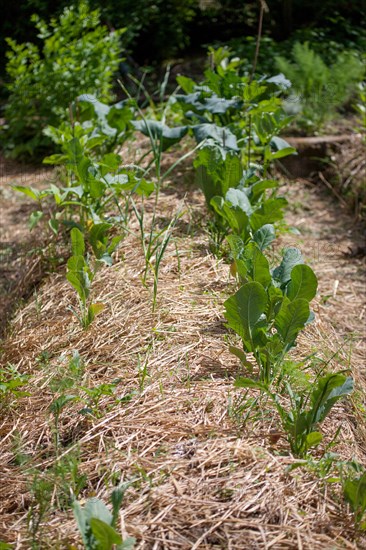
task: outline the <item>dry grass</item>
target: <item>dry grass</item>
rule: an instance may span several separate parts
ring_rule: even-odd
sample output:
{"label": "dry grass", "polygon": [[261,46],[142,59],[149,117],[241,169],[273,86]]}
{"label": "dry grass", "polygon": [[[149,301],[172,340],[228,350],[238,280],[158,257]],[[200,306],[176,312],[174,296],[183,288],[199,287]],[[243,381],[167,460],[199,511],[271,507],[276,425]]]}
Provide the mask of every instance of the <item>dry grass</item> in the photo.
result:
{"label": "dry grass", "polygon": [[[354,531],[352,517],[337,486],[319,481],[315,473],[301,469],[287,470],[294,462],[276,416],[267,402],[243,426],[233,380],[240,370],[236,359],[228,352],[222,302],[234,288],[226,263],[216,260],[207,249],[208,238],[202,229],[206,216],[201,193],[189,187],[171,185],[161,196],[159,215],[169,218],[183,198],[188,206],[167,252],[161,272],[156,313],[152,313],[150,291],[141,285],[143,261],[137,238],[130,234],[122,244],[113,267],[102,270],[97,276],[94,297],[107,305],[88,331],[83,331],[67,307],[75,302],[75,295],[61,273],[51,275],[39,288],[37,305],[32,298],[16,315],[3,346],[3,359],[31,376],[26,388],[32,394],[4,407],[0,427],[1,441],[0,536],[20,549],[32,547],[26,518],[33,501],[30,486],[36,467],[45,477],[55,462],[55,445],[49,406],[53,398],[49,383],[62,375],[65,363],[59,358],[77,349],[86,364],[82,384],[91,387],[120,378],[116,395],[118,399],[131,395],[130,401],[118,402],[111,396],[103,396],[99,405],[100,415],[81,416],[81,403],[67,405],[60,418],[61,461],[77,451],[80,473],[88,477],[81,499],[95,495],[107,501],[114,483],[133,479],[125,499],[121,521],[122,533],[136,537],[138,549],[309,549],[366,548],[366,539]],[[365,464],[366,450],[365,420],[360,402],[365,399],[365,377],[360,327],[365,315],[364,289],[362,285],[362,260],[346,257],[350,236],[343,224],[349,222],[311,189],[305,192],[301,184],[286,191],[305,203],[289,215],[290,222],[309,232],[302,238],[292,236],[320,277],[320,292],[316,306],[317,320],[302,336],[296,353],[303,357],[316,350],[336,368],[350,365],[360,390],[357,402],[340,404],[324,425],[327,443],[337,428],[341,426],[340,438],[334,450],[344,459],[356,458]],[[80,542],[71,511],[67,509],[49,512],[42,520],[40,548],[67,548]],[[328,262],[322,254],[312,258],[317,242],[319,247],[330,243],[338,248]],[[353,333],[352,358],[347,364],[349,347],[344,338]],[[146,364],[145,380],[137,365]],[[289,241],[289,236],[282,237],[279,247]],[[21,455],[30,461],[21,467]],[[53,493],[53,502],[61,495]],[[188,174],[182,169],[181,179]]]}

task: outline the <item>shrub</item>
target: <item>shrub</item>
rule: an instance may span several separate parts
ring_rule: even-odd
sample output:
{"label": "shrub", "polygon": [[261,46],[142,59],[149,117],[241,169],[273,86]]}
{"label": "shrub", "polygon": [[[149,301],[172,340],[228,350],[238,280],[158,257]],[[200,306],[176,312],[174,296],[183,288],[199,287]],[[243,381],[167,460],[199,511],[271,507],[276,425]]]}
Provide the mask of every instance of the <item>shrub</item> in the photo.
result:
{"label": "shrub", "polygon": [[113,75],[119,65],[120,37],[122,30],[110,34],[108,29],[100,24],[100,10],[91,11],[86,3],[81,2],[78,6],[72,6],[64,9],[59,19],[54,19],[48,24],[35,15],[31,18],[37,28],[41,46],[29,43],[19,44],[11,39],[7,39],[10,49],[7,54],[8,60],[7,67],[9,99],[5,109],[6,124],[1,136],[5,149],[14,157],[26,154],[33,155],[38,154],[51,143],[49,138],[41,133],[47,124],[56,125],[68,117],[67,106],[81,93],[92,93],[104,100],[110,99]]}
{"label": "shrub", "polygon": [[340,54],[335,62],[329,66],[323,61],[322,57],[313,51],[307,42],[303,43],[296,42],[292,51],[293,62],[282,56],[276,58],[277,67],[292,83],[295,94],[289,98],[295,109],[300,110],[301,114],[298,120],[299,124],[310,129],[314,127],[321,127],[327,119],[334,117],[338,108],[342,107],[350,98],[356,87],[357,82],[361,80],[364,70],[363,64],[359,56],[355,52],[347,51]]}

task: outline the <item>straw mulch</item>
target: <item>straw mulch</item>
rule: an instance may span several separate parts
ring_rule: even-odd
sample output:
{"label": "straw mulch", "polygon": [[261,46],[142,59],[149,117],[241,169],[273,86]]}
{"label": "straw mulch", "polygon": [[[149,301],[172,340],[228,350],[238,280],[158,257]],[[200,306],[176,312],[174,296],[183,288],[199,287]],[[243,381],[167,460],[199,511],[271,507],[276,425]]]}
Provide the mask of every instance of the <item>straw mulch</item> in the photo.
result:
{"label": "straw mulch", "polygon": [[[242,392],[233,389],[233,380],[239,372],[238,360],[228,352],[229,337],[224,325],[223,302],[235,288],[227,265],[210,254],[205,226],[206,214],[201,194],[190,186],[171,182],[160,197],[159,212],[162,225],[183,202],[184,215],[166,252],[160,276],[157,308],[153,314],[151,292],[140,283],[144,264],[137,236],[137,223],[131,222],[132,233],[122,243],[113,266],[99,272],[93,289],[95,301],[103,301],[105,309],[86,332],[82,330],[67,306],[76,305],[75,294],[61,272],[51,274],[38,290],[37,304],[32,298],[16,315],[2,347],[2,358],[30,376],[25,388],[31,394],[3,405],[0,429],[1,441],[0,537],[20,549],[32,547],[32,532],[29,511],[33,509],[33,525],[40,506],[31,487],[35,475],[44,480],[50,478],[55,464],[54,422],[48,408],[53,400],[52,383],[64,376],[68,359],[77,348],[86,368],[79,385],[91,388],[117,380],[115,396],[103,395],[92,415],[81,415],[82,403],[69,403],[61,413],[59,463],[75,455],[79,463],[77,479],[85,473],[86,480],[79,496],[81,501],[96,495],[107,503],[114,484],[130,480],[121,515],[122,534],[136,537],[138,549],[309,549],[366,548],[366,538],[354,530],[352,515],[343,499],[339,485],[322,481],[310,469],[288,469],[297,462],[291,455],[277,416],[266,401],[243,422],[247,409],[240,410]],[[344,459],[354,458],[366,464],[366,430],[360,402],[366,403],[360,329],[365,317],[364,291],[361,281],[362,259],[347,256],[351,236],[343,225],[348,219],[310,189],[298,184],[286,190],[305,202],[289,214],[290,222],[305,230],[304,236],[283,236],[278,246],[298,243],[320,278],[319,298],[315,306],[318,320],[301,336],[296,355],[301,358],[316,351],[336,369],[351,367],[358,385],[358,399],[339,404],[324,425],[325,443],[329,443],[339,425],[342,431],[333,450]],[[34,537],[40,548],[82,548],[73,515],[67,505],[53,509],[61,497],[61,484],[50,494],[50,502]],[[330,258],[310,253],[329,242],[334,248]],[[85,398],[86,394],[78,387],[67,390]],[[181,180],[192,178],[189,172],[181,172]]]}
{"label": "straw mulch", "polygon": [[51,174],[50,169],[29,165],[19,164],[0,155],[0,310],[2,314],[0,320],[0,336],[6,328],[7,320],[21,298],[27,298],[37,284],[41,281],[46,269],[45,263],[40,252],[46,243],[44,236],[36,228],[30,233],[27,224],[31,212],[37,209],[37,205],[24,195],[12,191],[9,185],[16,185],[40,187]]}

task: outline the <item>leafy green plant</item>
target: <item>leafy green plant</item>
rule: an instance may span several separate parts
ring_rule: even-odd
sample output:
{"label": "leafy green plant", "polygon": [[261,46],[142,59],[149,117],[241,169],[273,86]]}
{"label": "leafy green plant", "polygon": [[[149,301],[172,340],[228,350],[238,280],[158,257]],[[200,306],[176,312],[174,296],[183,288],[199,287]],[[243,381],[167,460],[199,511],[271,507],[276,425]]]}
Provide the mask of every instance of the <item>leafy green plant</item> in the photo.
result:
{"label": "leafy green plant", "polygon": [[89,498],[83,508],[75,499],[73,506],[74,515],[86,550],[112,550],[114,547],[119,550],[132,550],[135,543],[135,539],[131,537],[123,540],[116,528],[119,512],[125,492],[129,484],[126,484],[113,490],[111,495],[112,507],[112,513],[100,499],[94,498]]}
{"label": "leafy green plant", "polygon": [[345,498],[350,505],[354,514],[355,522],[355,526],[363,530],[366,530],[366,519],[364,518],[366,511],[366,469],[357,462],[349,462],[346,468],[342,468],[341,473],[342,486]]}
{"label": "leafy green plant", "polygon": [[120,400],[116,398],[115,394],[116,388],[121,379],[117,379],[117,380],[111,383],[102,383],[96,386],[92,387],[81,386],[81,389],[86,396],[86,399],[82,398],[83,401],[85,401],[85,407],[79,411],[82,414],[91,414],[98,418],[102,417],[102,412],[100,408],[100,401],[103,396],[114,396],[115,403],[119,402]]}
{"label": "leafy green plant", "polygon": [[17,399],[31,394],[21,389],[29,381],[29,376],[25,374],[20,373],[14,365],[9,364],[9,365],[0,368],[0,411],[8,407],[13,399]]}
{"label": "leafy green plant", "polygon": [[74,308],[70,308],[85,330],[91,324],[97,314],[101,312],[104,308],[104,304],[100,303],[90,303],[90,297],[91,285],[101,262],[97,260],[92,268],[89,261],[89,259],[84,257],[85,251],[85,244],[83,236],[79,229],[75,228],[71,229],[72,254],[67,263],[67,270],[66,278],[76,291],[78,296],[80,310],[79,314]]}
{"label": "leafy green plant", "polygon": [[336,115],[336,110],[346,103],[355,91],[357,82],[361,80],[364,73],[364,64],[356,52],[346,51],[340,54],[332,65],[325,63],[321,56],[310,47],[308,42],[303,43],[295,42],[292,51],[292,61],[282,56],[276,58],[277,67],[289,78],[292,83],[295,94],[290,94],[286,104],[288,108],[300,113],[296,123],[309,130],[319,129],[325,122]]}
{"label": "leafy green plant", "polygon": [[10,47],[6,69],[9,79],[7,86],[9,97],[5,110],[6,124],[2,133],[2,141],[9,154],[15,157],[26,154],[35,155],[45,148],[49,148],[51,143],[47,136],[42,135],[43,128],[49,124],[57,125],[68,117],[67,107],[80,94],[94,93],[101,99],[111,99],[112,76],[118,67],[120,51],[120,37],[123,30],[109,33],[106,27],[101,24],[100,10],[90,10],[86,2],[81,2],[76,6],[66,7],[58,20],[52,19],[49,26],[35,14],[32,19],[38,31],[41,46],[29,43],[18,44],[12,39],[7,40]]}
{"label": "leafy green plant", "polygon": [[311,448],[318,446],[324,438],[319,430],[319,426],[329,414],[334,405],[341,399],[351,393],[353,389],[353,379],[341,373],[333,373],[318,377],[314,385],[309,385],[308,390],[299,392],[295,391],[289,382],[285,382],[284,388],[289,399],[289,406],[282,405],[280,395],[269,390],[267,385],[249,378],[239,377],[234,384],[239,388],[257,388],[269,395],[276,407],[292,451],[295,456],[305,456]]}
{"label": "leafy green plant", "polygon": [[238,291],[225,302],[225,316],[229,325],[242,339],[243,351],[237,348],[232,348],[233,353],[241,359],[243,365],[251,371],[253,367],[247,357],[247,353],[252,353],[259,369],[259,379],[268,385],[277,374],[288,351],[295,346],[298,334],[313,317],[308,304],[316,294],[317,286],[317,279],[310,267],[304,265],[300,251],[294,248],[287,249],[280,265],[271,272],[268,261],[256,241],[251,241],[241,250],[236,250],[236,268],[244,284]]}

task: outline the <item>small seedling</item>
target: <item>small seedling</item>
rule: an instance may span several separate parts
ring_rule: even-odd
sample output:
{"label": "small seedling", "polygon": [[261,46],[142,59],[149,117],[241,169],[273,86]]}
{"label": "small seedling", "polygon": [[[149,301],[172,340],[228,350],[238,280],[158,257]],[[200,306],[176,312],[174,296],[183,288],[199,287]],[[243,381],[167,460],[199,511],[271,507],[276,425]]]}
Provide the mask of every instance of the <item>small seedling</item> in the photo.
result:
{"label": "small seedling", "polygon": [[117,524],[119,512],[125,492],[130,484],[125,484],[113,491],[111,496],[112,508],[112,514],[100,499],[96,498],[89,499],[83,508],[75,499],[73,506],[74,515],[86,550],[112,550],[113,547],[119,550],[132,550],[135,543],[135,539],[131,537],[124,540],[117,530]]}
{"label": "small seedling", "polygon": [[104,304],[100,303],[90,303],[90,299],[91,285],[98,269],[100,266],[100,261],[96,261],[93,268],[90,263],[88,257],[84,258],[85,250],[85,244],[83,235],[78,228],[71,229],[72,254],[67,263],[68,272],[67,270],[66,278],[76,291],[78,295],[80,309],[80,313],[70,306],[71,310],[85,330],[92,323],[96,315],[104,309]]}

